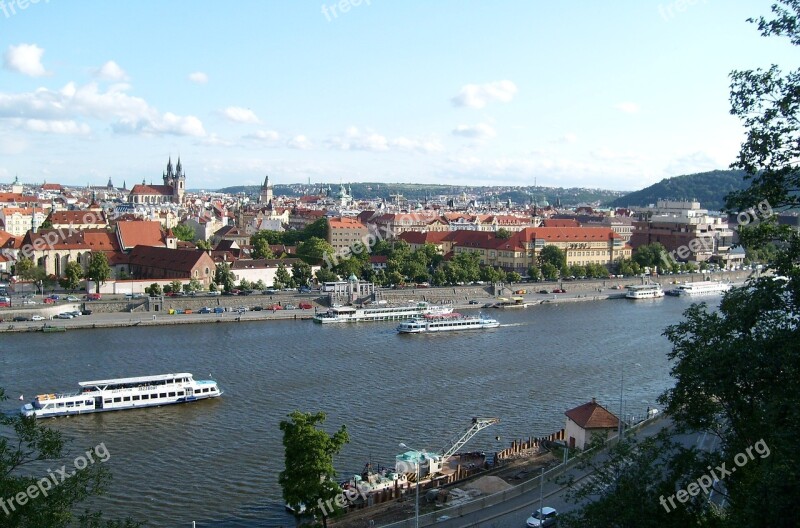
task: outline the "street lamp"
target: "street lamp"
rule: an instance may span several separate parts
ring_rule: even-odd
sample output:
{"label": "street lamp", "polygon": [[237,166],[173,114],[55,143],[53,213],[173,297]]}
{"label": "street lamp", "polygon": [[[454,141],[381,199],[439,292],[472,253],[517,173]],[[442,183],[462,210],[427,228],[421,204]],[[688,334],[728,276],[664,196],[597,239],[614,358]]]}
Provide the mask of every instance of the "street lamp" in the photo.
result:
{"label": "street lamp", "polygon": [[[414,450],[416,454],[416,483],[415,488],[416,492],[415,503],[415,528],[419,528],[419,498],[420,476],[420,451]],[[401,442],[399,446],[403,448],[410,449],[406,444]]]}

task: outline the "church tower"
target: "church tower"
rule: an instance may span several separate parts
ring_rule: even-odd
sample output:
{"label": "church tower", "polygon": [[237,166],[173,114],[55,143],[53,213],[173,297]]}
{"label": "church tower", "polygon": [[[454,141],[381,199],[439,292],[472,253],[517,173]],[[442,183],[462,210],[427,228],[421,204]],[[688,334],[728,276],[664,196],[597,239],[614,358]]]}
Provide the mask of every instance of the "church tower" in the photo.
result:
{"label": "church tower", "polygon": [[183,170],[180,157],[178,157],[174,178],[172,185],[173,189],[173,201],[179,204],[183,203],[185,191],[185,180],[186,176]]}
{"label": "church tower", "polygon": [[266,205],[271,203],[273,199],[273,189],[269,181],[269,177],[270,176],[266,175],[264,182],[262,186],[258,201],[260,204],[264,204]]}

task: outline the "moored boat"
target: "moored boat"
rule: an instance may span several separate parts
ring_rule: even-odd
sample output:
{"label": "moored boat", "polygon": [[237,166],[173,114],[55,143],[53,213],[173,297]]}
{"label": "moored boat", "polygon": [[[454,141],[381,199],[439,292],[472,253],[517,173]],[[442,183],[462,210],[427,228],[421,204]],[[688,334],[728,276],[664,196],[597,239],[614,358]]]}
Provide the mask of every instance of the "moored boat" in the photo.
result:
{"label": "moored boat", "polygon": [[660,284],[654,283],[649,284],[627,286],[628,291],[626,294],[626,298],[633,299],[648,299],[664,297],[665,294]]}
{"label": "moored boat", "polygon": [[718,281],[698,281],[679,285],[674,291],[676,295],[683,296],[695,296],[721,294],[731,289],[732,284]]}
{"label": "moored boat", "polygon": [[449,306],[433,305],[426,302],[421,302],[406,305],[394,306],[372,306],[360,308],[349,306],[336,306],[325,312],[319,313],[314,316],[314,321],[320,323],[356,322],[401,320],[428,315],[438,315],[451,313],[453,309]]}
{"label": "moored boat", "polygon": [[451,314],[434,315],[430,315],[403,322],[396,328],[399,333],[420,333],[483,329],[497,328],[501,325],[497,320],[485,317],[481,314],[480,316],[464,316],[458,313],[449,313]]}
{"label": "moored boat", "polygon": [[68,393],[54,393],[37,395],[35,399],[21,407],[20,411],[24,416],[45,417],[59,416],[138,408],[188,402],[220,396],[222,392],[214,380],[194,380],[191,373],[177,373],[147,376],[80,382],[81,390]]}

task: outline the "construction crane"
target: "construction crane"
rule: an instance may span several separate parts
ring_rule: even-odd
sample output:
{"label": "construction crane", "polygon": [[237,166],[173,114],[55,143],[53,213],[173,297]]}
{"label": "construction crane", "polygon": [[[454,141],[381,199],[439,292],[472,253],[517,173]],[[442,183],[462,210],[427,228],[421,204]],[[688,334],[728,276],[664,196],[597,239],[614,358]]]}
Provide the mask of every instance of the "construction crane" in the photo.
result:
{"label": "construction crane", "polygon": [[441,460],[445,462],[479,432],[484,429],[499,422],[499,418],[473,418],[471,424],[460,437],[454,437],[445,447],[442,451]]}

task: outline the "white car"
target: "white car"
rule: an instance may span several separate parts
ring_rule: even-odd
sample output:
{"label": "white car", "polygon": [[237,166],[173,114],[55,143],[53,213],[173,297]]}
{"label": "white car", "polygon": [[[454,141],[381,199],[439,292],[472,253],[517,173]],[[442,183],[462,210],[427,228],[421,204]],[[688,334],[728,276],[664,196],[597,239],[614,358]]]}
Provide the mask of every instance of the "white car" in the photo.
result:
{"label": "white car", "polygon": [[539,510],[537,510],[531,514],[526,523],[529,528],[544,528],[553,526],[557,526],[558,520],[558,513],[554,508],[548,507],[544,507]]}
{"label": "white car", "polygon": [[31,320],[34,321],[42,321],[46,318],[40,315],[36,314],[31,316]]}
{"label": "white car", "polygon": [[79,302],[80,300],[78,297],[74,296],[68,296],[66,299],[66,301],[71,302]]}

